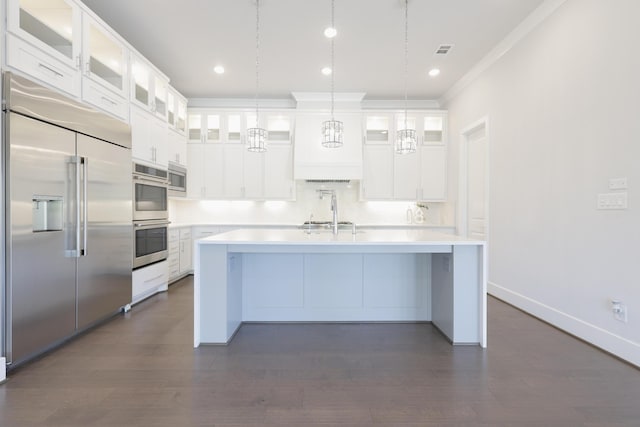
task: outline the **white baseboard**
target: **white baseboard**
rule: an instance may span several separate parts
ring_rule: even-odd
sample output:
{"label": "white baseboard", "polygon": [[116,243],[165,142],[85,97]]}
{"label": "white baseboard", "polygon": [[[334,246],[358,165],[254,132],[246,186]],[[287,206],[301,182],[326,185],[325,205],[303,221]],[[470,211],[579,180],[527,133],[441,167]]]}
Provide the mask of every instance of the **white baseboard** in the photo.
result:
{"label": "white baseboard", "polygon": [[0,357],[0,384],[4,382],[6,379],[6,358],[4,357]]}
{"label": "white baseboard", "polygon": [[608,331],[525,296],[490,282],[488,282],[488,293],[526,312],[547,322],[560,329],[639,367],[640,367],[640,344],[619,336]]}

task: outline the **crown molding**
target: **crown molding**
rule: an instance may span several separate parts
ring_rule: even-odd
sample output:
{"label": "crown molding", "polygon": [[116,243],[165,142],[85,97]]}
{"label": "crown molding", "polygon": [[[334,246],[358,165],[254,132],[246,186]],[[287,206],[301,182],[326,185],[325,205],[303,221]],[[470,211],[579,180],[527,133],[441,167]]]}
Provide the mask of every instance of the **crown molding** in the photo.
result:
{"label": "crown molding", "polygon": [[567,0],[546,0],[528,16],[484,57],[474,66],[443,95],[438,101],[440,105],[445,105],[458,95],[484,72],[511,50],[523,39],[559,8]]}

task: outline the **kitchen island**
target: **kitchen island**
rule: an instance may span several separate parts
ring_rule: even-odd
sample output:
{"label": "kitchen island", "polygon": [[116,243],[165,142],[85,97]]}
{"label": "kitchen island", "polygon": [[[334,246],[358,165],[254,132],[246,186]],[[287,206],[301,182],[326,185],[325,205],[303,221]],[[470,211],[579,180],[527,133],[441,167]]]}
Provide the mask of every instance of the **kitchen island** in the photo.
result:
{"label": "kitchen island", "polygon": [[418,230],[391,230],[341,231],[336,235],[326,231],[315,232],[297,229],[240,229],[198,240],[194,243],[194,344],[227,344],[243,322],[431,322],[454,344],[475,344],[486,348],[486,263],[485,242],[450,235]]}

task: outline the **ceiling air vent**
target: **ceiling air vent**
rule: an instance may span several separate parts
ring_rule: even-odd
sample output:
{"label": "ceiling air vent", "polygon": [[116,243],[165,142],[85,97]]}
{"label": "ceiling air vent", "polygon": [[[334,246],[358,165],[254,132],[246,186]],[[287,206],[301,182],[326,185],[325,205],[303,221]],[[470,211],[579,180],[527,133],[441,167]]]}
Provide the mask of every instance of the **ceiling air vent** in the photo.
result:
{"label": "ceiling air vent", "polygon": [[435,52],[436,55],[445,55],[449,53],[453,46],[452,44],[448,44],[444,45],[440,45]]}

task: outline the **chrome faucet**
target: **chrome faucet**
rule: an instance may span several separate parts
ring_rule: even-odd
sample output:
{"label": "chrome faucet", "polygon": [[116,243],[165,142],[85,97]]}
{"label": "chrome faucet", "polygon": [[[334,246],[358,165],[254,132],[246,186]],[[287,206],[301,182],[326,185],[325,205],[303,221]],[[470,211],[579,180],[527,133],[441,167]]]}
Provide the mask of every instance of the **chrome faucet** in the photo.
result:
{"label": "chrome faucet", "polygon": [[331,195],[331,210],[333,215],[332,219],[332,223],[331,225],[333,234],[336,235],[338,234],[338,209],[337,198],[334,190],[317,190],[320,196],[320,199],[324,199],[324,195],[325,196]]}

